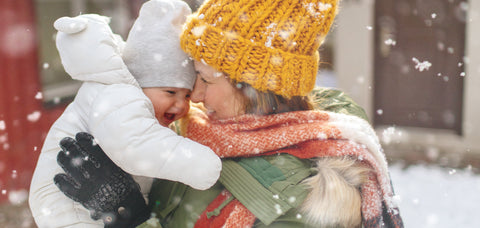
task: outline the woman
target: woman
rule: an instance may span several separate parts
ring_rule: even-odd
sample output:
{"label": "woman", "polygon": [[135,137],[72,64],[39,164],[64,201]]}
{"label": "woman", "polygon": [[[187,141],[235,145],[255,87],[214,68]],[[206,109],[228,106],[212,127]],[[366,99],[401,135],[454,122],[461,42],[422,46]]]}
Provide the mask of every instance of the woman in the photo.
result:
{"label": "woman", "polygon": [[[394,200],[384,155],[373,130],[367,122],[356,116],[364,116],[362,111],[342,94],[331,97],[335,90],[312,91],[317,70],[319,57],[317,50],[328,32],[338,9],[336,0],[313,1],[277,0],[207,0],[187,23],[181,38],[181,46],[195,61],[195,67],[198,74],[192,97],[192,102],[203,103],[202,111],[192,108],[192,114],[178,126],[184,135],[211,148],[222,158],[223,169],[218,183],[207,191],[198,191],[175,182],[157,181],[152,188],[149,201],[159,222],[165,227],[381,227],[404,227]],[[154,221],[147,221],[141,227],[149,227]],[[313,104],[308,98],[311,92],[315,97]]]}

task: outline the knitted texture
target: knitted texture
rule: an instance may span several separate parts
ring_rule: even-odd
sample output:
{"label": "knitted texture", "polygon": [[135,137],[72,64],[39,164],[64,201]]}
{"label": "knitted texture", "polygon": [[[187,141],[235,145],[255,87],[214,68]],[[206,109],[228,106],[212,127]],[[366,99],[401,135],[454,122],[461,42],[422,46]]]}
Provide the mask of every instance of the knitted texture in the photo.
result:
{"label": "knitted texture", "polygon": [[[287,153],[300,158],[343,157],[347,156],[355,158],[359,161],[371,167],[372,171],[366,183],[361,186],[362,208],[363,223],[364,227],[380,227],[384,224],[388,227],[404,227],[394,200],[393,191],[388,173],[387,163],[375,132],[366,121],[357,117],[348,115],[321,111],[298,111],[266,116],[245,115],[224,120],[209,122],[206,116],[199,112],[192,115],[186,127],[188,137],[211,148],[221,157],[244,157],[270,155],[278,153]],[[246,212],[245,217],[250,216]]]}
{"label": "knitted texture", "polygon": [[239,201],[235,199],[226,206],[222,208],[221,214],[217,216],[213,216],[209,218],[206,213],[214,210],[218,207],[231,196],[231,193],[224,189],[221,194],[220,194],[211,202],[195,224],[194,228],[202,228],[209,227],[213,228],[218,227],[230,228],[243,227],[252,227],[252,225],[255,221],[255,216],[244,207]]}
{"label": "knitted texture", "polygon": [[207,0],[198,11],[188,19],[181,37],[181,47],[196,60],[201,61],[229,75],[231,79],[250,84],[256,89],[262,92],[270,91],[288,98],[295,96],[304,96],[313,89],[318,69],[319,56],[318,49],[328,32],[337,13],[337,0],[307,0],[303,1],[293,0]]}

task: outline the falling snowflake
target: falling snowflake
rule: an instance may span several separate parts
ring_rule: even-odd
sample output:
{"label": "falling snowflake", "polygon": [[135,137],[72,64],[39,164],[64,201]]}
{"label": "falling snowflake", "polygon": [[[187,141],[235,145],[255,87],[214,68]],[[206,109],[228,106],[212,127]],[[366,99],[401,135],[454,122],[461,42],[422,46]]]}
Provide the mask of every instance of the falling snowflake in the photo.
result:
{"label": "falling snowflake", "polygon": [[451,175],[452,175],[456,173],[457,172],[456,169],[452,169],[448,172],[450,176]]}
{"label": "falling snowflake", "polygon": [[0,130],[5,130],[6,128],[6,126],[5,121],[1,120],[0,121]]}
{"label": "falling snowflake", "polygon": [[31,25],[27,24],[18,24],[11,26],[7,26],[4,30],[2,27],[2,41],[0,44],[0,48],[5,55],[15,57],[21,56],[27,53],[35,47],[35,36],[32,29]]}
{"label": "falling snowflake", "polygon": [[331,4],[327,3],[326,4],[321,2],[317,5],[319,5],[319,10],[321,11],[325,11],[331,8],[332,6]]}
{"label": "falling snowflake", "polygon": [[182,67],[186,67],[188,64],[190,60],[188,59],[186,59],[181,63]]}
{"label": "falling snowflake", "polygon": [[283,210],[282,210],[280,205],[279,204],[275,204],[275,206],[274,206],[276,210],[276,213],[279,215],[283,214]]}
{"label": "falling snowflake", "polygon": [[19,190],[11,191],[10,191],[8,195],[9,202],[13,205],[19,205],[27,201],[28,197],[28,191],[24,189]]}
{"label": "falling snowflake", "polygon": [[27,116],[27,120],[31,122],[35,122],[38,121],[41,116],[41,112],[39,111],[34,111],[34,112],[30,114]]}
{"label": "falling snowflake", "polygon": [[412,61],[416,63],[415,69],[417,69],[421,72],[425,70],[429,70],[429,68],[433,65],[430,62],[426,61],[420,62],[417,58],[414,57],[413,56]]}
{"label": "falling snowflake", "polygon": [[383,114],[383,110],[381,109],[379,109],[375,112],[379,115],[382,115]]}
{"label": "falling snowflake", "polygon": [[387,45],[391,46],[395,46],[396,45],[396,41],[391,39],[391,38],[386,40],[383,42]]}
{"label": "falling snowflake", "polygon": [[289,202],[290,203],[294,203],[296,201],[296,197],[292,196],[291,197],[290,196],[288,200]]}
{"label": "falling snowflake", "polygon": [[59,97],[54,97],[53,100],[54,104],[59,104],[61,100],[61,98]]}
{"label": "falling snowflake", "polygon": [[401,203],[401,196],[399,195],[394,195],[391,199],[391,201],[392,205],[397,206]]}
{"label": "falling snowflake", "polygon": [[4,135],[0,135],[0,143],[6,143],[8,140],[8,135],[6,134],[2,134]]}
{"label": "falling snowflake", "polygon": [[383,136],[382,139],[383,142],[388,145],[389,144],[391,143],[389,142],[392,142],[394,134],[395,134],[395,129],[396,131],[395,127],[389,127],[383,131],[382,136]]}
{"label": "falling snowflake", "polygon": [[202,35],[206,28],[206,26],[197,26],[195,27],[191,30],[193,35],[197,37],[200,37]]}
{"label": "falling snowflake", "polygon": [[43,96],[42,92],[37,92],[36,96],[35,94],[35,99],[39,100],[43,98]]}
{"label": "falling snowflake", "polygon": [[454,48],[453,47],[449,47],[448,46],[447,51],[449,54],[453,54],[454,52]]}
{"label": "falling snowflake", "polygon": [[216,72],[212,75],[217,78],[218,77],[224,76],[223,75],[223,73],[221,72]]}
{"label": "falling snowflake", "polygon": [[443,51],[445,48],[445,44],[442,42],[438,42],[437,44],[437,48],[441,51]]}

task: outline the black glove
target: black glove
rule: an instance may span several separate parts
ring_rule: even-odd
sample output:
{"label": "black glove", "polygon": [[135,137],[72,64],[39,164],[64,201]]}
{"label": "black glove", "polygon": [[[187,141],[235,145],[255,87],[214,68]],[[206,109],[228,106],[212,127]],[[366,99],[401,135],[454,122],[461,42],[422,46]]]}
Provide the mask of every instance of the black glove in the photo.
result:
{"label": "black glove", "polygon": [[106,156],[104,152],[95,142],[93,138],[90,134],[84,132],[76,133],[76,140],[68,137],[61,140],[60,145],[62,149],[57,156],[57,162],[67,174],[58,174],[54,177],[54,181],[58,188],[68,197],[81,204],[86,208],[90,210],[90,215],[95,220],[102,218],[106,227],[134,227],[147,220],[150,216],[150,212],[141,193],[138,185],[129,174],[125,172],[117,166]]}

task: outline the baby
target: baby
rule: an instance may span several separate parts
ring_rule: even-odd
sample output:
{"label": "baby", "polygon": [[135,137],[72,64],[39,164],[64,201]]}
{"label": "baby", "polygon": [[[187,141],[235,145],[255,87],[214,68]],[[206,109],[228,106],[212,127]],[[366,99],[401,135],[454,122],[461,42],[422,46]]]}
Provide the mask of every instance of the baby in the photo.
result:
{"label": "baby", "polygon": [[[186,18],[191,12],[187,4],[178,0],[150,0],[143,5],[125,43],[110,30],[108,18],[92,14],[78,16],[74,18],[63,17],[57,20],[54,25],[58,32],[56,42],[65,70],[73,78],[84,82],[73,101],[50,129],[42,149],[31,183],[29,201],[31,210],[38,227],[103,227],[103,221],[95,221],[90,218],[89,213],[82,205],[66,197],[55,185],[53,179],[55,175],[64,171],[57,165],[56,156],[61,149],[58,144],[65,136],[74,138],[77,132],[88,132],[94,136],[97,142],[111,160],[122,169],[133,175],[145,198],[149,191],[153,178],[158,178],[178,181],[200,190],[210,188],[219,177],[221,169],[221,161],[209,148],[178,135],[168,127],[170,123],[183,117],[189,111],[189,97],[195,81],[195,74],[192,62],[179,46],[179,35]],[[84,64],[77,60],[89,58],[93,64]]]}

